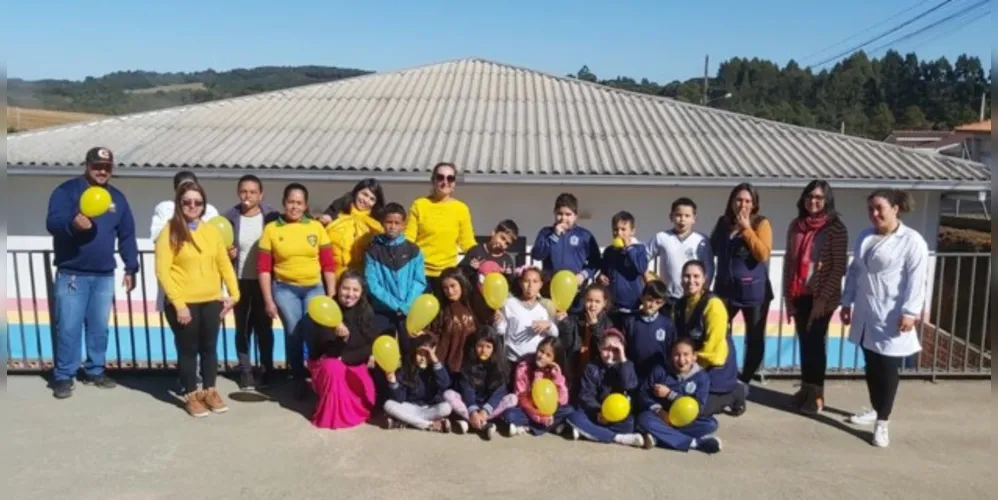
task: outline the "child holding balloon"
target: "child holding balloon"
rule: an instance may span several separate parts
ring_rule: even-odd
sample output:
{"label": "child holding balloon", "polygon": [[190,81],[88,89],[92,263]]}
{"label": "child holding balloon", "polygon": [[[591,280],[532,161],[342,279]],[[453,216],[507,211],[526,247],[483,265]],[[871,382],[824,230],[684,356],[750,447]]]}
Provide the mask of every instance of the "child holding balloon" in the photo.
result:
{"label": "child holding balloon", "polygon": [[624,335],[618,330],[612,328],[607,331],[600,344],[599,357],[587,365],[581,381],[578,397],[578,408],[567,419],[573,440],[581,436],[591,440],[606,443],[615,443],[628,446],[650,448],[650,439],[635,432],[635,421],[630,412],[630,396],[638,389],[639,381],[632,362],[626,359]]}
{"label": "child holding balloon", "polygon": [[452,411],[451,405],[444,401],[443,393],[452,383],[448,370],[437,357],[435,340],[429,335],[422,335],[412,340],[412,352],[407,354],[400,370],[386,373],[385,377],[389,385],[390,394],[383,408],[388,417],[388,428],[398,427],[396,421],[421,430],[428,430],[436,432],[450,432],[450,426],[448,418]]}
{"label": "child holding balloon", "polygon": [[[374,383],[368,369],[372,343],[378,333],[373,324],[373,312],[365,297],[363,279],[357,272],[350,270],[344,272],[339,280],[336,297],[342,319],[333,327],[317,327],[308,342],[308,367],[312,375],[313,389],[319,400],[312,418],[312,424],[319,428],[338,429],[354,427],[368,421],[374,407],[376,394]],[[323,319],[315,318],[316,323],[327,322]]]}
{"label": "child holding balloon", "polygon": [[486,440],[490,440],[496,435],[496,425],[491,421],[502,415],[507,410],[517,406],[517,395],[508,393],[508,365],[503,355],[501,342],[497,338],[495,330],[487,325],[479,328],[464,357],[462,369],[455,384],[456,390],[446,390],[443,397],[451,406],[455,415],[461,419],[455,422],[455,432],[466,433],[469,427],[483,436]]}
{"label": "child holding balloon", "polygon": [[709,454],[721,452],[722,444],[720,439],[712,435],[718,428],[717,420],[712,416],[701,411],[706,404],[710,388],[710,377],[698,364],[693,341],[688,338],[681,338],[673,344],[671,351],[671,364],[656,366],[642,388],[641,401],[645,410],[638,417],[638,426],[645,431],[649,447],[655,446],[682,451],[696,449]]}
{"label": "child holding balloon", "polygon": [[535,353],[520,361],[516,366],[514,387],[519,406],[507,410],[504,417],[508,425],[508,436],[512,437],[529,432],[537,436],[561,425],[574,409],[568,405],[569,396],[565,378],[562,372],[563,352],[557,337],[549,336],[540,341]]}
{"label": "child holding balloon", "polygon": [[444,302],[440,312],[429,326],[428,332],[437,336],[437,353],[452,375],[461,372],[468,339],[474,335],[480,326],[479,317],[475,310],[483,310],[484,306],[476,307],[471,285],[462,271],[455,267],[444,269],[440,276],[440,287],[443,294]]}
{"label": "child holding balloon", "polygon": [[509,297],[501,312],[497,311],[495,319],[495,327],[498,333],[504,337],[507,359],[510,364],[515,364],[523,357],[535,352],[544,339],[558,337],[558,330],[551,313],[541,299],[542,278],[541,271],[531,266],[523,270],[519,278],[521,293],[520,297]]}
{"label": "child holding balloon", "polygon": [[[564,270],[571,272],[575,278],[576,290],[594,277],[601,267],[602,255],[600,248],[593,234],[588,230],[576,224],[578,216],[578,200],[572,193],[562,193],[555,199],[554,212],[555,221],[553,225],[541,229],[538,233],[531,251],[531,258],[536,261],[542,261],[545,272],[549,277],[556,272]],[[567,312],[578,312],[582,305],[575,301],[565,308]]]}

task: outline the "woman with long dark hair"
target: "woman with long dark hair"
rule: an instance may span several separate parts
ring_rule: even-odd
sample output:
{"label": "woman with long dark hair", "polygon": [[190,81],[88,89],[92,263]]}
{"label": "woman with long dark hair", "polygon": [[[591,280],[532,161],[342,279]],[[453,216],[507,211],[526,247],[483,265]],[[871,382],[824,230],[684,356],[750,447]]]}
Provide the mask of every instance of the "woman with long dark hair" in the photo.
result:
{"label": "woman with long dark hair", "polygon": [[825,180],[814,180],[805,187],[797,202],[798,216],[790,223],[787,231],[786,256],[784,260],[782,286],[787,318],[794,323],[799,342],[801,370],[801,387],[792,400],[795,409],[808,413],[820,412],[824,406],[824,384],[827,361],[826,342],[830,320],[841,300],[841,284],[848,262],[847,250],[848,242],[847,229],[836,211],[833,191]]}
{"label": "woman with long dark hair", "polygon": [[855,243],[853,260],[847,272],[840,314],[843,324],[850,325],[849,340],[862,348],[867,382],[872,408],[853,415],[849,420],[856,425],[874,425],[872,443],[880,448],[889,446],[888,423],[899,383],[899,366],[902,359],[922,350],[914,325],[922,315],[925,300],[929,261],[928,245],[919,232],[905,225],[898,216],[913,209],[909,194],[895,189],[877,189],[868,198],[868,211],[872,226],[859,234]]}
{"label": "woman with long dark hair", "polygon": [[336,292],[335,265],[327,233],[318,221],[312,219],[308,211],[308,189],[297,182],[285,186],[282,199],[284,211],[278,219],[266,225],[258,245],[258,275],[267,313],[271,318],[280,318],[285,333],[287,361],[297,385],[297,397],[304,397],[309,389],[306,382],[307,374],[304,362],[304,340],[310,336],[308,330],[315,327],[311,320],[305,321],[309,301],[313,298],[324,294],[334,297]]}
{"label": "woman with long dark hair", "polygon": [[457,176],[455,164],[443,162],[434,166],[431,174],[432,192],[429,196],[420,198],[414,201],[410,208],[405,234],[406,238],[419,246],[425,256],[425,266],[428,289],[440,297],[440,276],[443,270],[457,265],[458,247],[465,253],[477,245],[470,211],[467,205],[454,197]]}
{"label": "woman with long dark hair", "polygon": [[763,362],[764,355],[767,318],[773,293],[768,271],[768,265],[772,248],[772,233],[770,221],[760,214],[759,194],[751,184],[743,183],[735,187],[730,193],[724,213],[717,221],[710,238],[713,252],[717,260],[714,290],[726,303],[730,322],[741,311],[745,327],[745,352],[740,381],[748,386]]}
{"label": "woman with long dark hair", "polygon": [[334,201],[319,219],[325,226],[332,246],[338,276],[347,270],[363,273],[364,263],[364,253],[374,236],[384,231],[379,221],[386,204],[382,187],[376,179],[368,178],[357,183],[350,193]]}
{"label": "woman with long dark hair", "polygon": [[[220,413],[229,410],[215,387],[217,376],[217,343],[222,319],[240,298],[240,289],[227,249],[218,230],[202,222],[207,200],[204,189],[196,183],[186,183],[178,188],[175,198],[176,210],[164,229],[156,238],[155,253],[156,276],[166,295],[165,316],[176,338],[179,372],[184,392],[185,408],[192,417],[205,417],[211,412]],[[199,357],[203,390],[197,387]],[[226,286],[229,298],[223,297],[220,283]]]}

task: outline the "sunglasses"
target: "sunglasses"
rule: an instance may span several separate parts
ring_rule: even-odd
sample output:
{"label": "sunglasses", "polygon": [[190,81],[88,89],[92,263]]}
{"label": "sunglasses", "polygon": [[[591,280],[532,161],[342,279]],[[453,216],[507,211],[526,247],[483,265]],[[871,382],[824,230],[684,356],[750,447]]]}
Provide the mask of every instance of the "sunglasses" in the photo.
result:
{"label": "sunglasses", "polygon": [[203,200],[191,199],[183,199],[181,203],[186,207],[202,207],[204,204]]}
{"label": "sunglasses", "polygon": [[438,182],[454,183],[456,180],[456,176],[454,175],[436,174],[434,179]]}

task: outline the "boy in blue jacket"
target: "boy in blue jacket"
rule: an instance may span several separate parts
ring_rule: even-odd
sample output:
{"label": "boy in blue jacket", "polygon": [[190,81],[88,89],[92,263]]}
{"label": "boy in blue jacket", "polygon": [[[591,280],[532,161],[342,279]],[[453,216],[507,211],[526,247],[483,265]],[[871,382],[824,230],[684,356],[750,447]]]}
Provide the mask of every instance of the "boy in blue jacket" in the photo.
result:
{"label": "boy in blue jacket", "polygon": [[[115,253],[120,254],[124,267],[123,287],[126,294],[135,288],[135,275],[139,269],[138,252],[133,213],[123,193],[110,184],[114,163],[112,152],[105,147],[94,147],[86,153],[84,173],[59,185],[50,196],[45,226],[52,236],[56,267],[55,292],[56,335],[54,349],[53,396],[62,400],[71,396],[80,361],[85,325],[86,343],[86,358],[83,382],[107,389],[115,387],[116,383],[104,374],[108,332],[108,323],[115,295],[114,275],[117,264]],[[102,187],[110,194],[111,204],[108,212],[92,218],[81,214],[80,202],[83,194],[89,187]]]}
{"label": "boy in blue jacket", "polygon": [[667,287],[661,280],[653,280],[648,282],[644,287],[641,297],[641,306],[638,314],[627,318],[625,328],[628,350],[628,357],[634,361],[638,376],[641,380],[645,380],[655,366],[666,364],[669,354],[669,350],[677,335],[677,331],[672,319],[660,311],[666,302],[668,296]]}
{"label": "boy in blue jacket", "polygon": [[631,400],[640,384],[632,362],[628,361],[626,356],[624,335],[618,330],[612,328],[607,330],[600,344],[599,357],[587,365],[582,378],[578,395],[578,408],[567,419],[572,439],[576,441],[581,436],[593,441],[622,444],[627,446],[651,448],[644,436],[635,432],[635,418],[629,414],[623,421],[612,423],[607,421],[602,413],[602,403],[610,394],[619,393]]}
{"label": "boy in blue jacket", "polygon": [[614,244],[605,249],[602,258],[602,265],[598,282],[610,288],[614,309],[610,314],[610,318],[615,328],[623,330],[627,318],[638,313],[649,262],[646,246],[635,239],[636,225],[634,216],[625,210],[613,215],[612,222]]}
{"label": "boy in blue jacket", "polygon": [[[697,362],[693,341],[687,338],[681,338],[674,343],[671,350],[671,362],[667,365],[656,366],[643,385],[640,398],[644,410],[638,417],[638,425],[644,431],[649,447],[654,446],[682,451],[696,449],[710,454],[720,452],[723,444],[720,439],[712,434],[718,429],[717,419],[703,412],[710,389],[710,379],[706,371],[702,370]],[[691,423],[683,427],[674,427],[667,421],[670,405],[679,398],[686,396],[693,397],[701,410],[699,416]]]}
{"label": "boy in blue jacket", "polygon": [[[541,261],[547,279],[559,271],[568,270],[575,274],[577,283],[580,287],[593,278],[601,267],[601,250],[593,234],[588,230],[576,224],[578,213],[578,201],[572,193],[562,193],[556,198],[554,210],[555,222],[552,226],[543,228],[539,231],[531,251],[531,259]],[[567,313],[581,311],[581,304],[578,295]]]}
{"label": "boy in blue jacket", "polygon": [[414,300],[426,290],[426,280],[423,254],[417,245],[406,239],[403,233],[406,223],[407,212],[399,203],[389,203],[384,208],[381,222],[385,232],[373,239],[365,254],[365,269],[364,273],[376,318],[376,326],[381,332],[391,330],[395,332],[403,352],[410,352],[408,342],[410,338],[405,329],[405,318]]}

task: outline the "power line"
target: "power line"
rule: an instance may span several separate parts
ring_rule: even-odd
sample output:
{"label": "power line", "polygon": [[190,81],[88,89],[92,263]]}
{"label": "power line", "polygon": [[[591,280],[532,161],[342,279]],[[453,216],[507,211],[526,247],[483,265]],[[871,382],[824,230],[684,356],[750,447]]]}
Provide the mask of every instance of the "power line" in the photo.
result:
{"label": "power line", "polygon": [[837,61],[857,51],[870,44],[878,41],[931,14],[954,0],[944,0],[931,8],[877,36],[862,43],[846,51],[824,60],[816,64],[808,66],[808,68],[820,67],[832,62]]}
{"label": "power line", "polygon": [[928,38],[910,47],[912,49],[920,47],[933,42],[947,37],[972,26],[980,21],[988,19],[988,16],[981,16],[960,25],[956,29],[945,31],[936,36]]}
{"label": "power line", "polygon": [[877,23],[867,27],[851,36],[833,44],[825,47],[800,59],[800,63],[811,59],[815,56],[822,54],[833,48],[840,46],[876,28],[880,27],[909,12],[933,0],[922,0],[920,2],[894,14],[887,18],[882,20]]}
{"label": "power line", "polygon": [[[870,50],[871,54],[879,51],[910,39],[940,26],[954,20],[974,13],[973,11],[985,6],[990,3],[990,0],[981,0],[976,3],[962,9],[948,16],[936,21],[917,30],[902,36],[892,41],[888,42]],[[960,25],[961,29],[967,25]]]}

